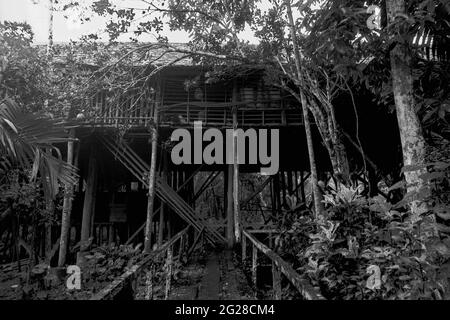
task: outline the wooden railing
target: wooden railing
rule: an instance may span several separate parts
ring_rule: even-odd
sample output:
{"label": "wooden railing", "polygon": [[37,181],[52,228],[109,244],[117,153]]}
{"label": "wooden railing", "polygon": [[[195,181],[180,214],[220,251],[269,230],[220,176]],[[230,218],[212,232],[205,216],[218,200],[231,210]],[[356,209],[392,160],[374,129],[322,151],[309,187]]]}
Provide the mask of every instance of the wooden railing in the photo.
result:
{"label": "wooden railing", "polygon": [[[204,126],[232,126],[233,122],[233,115],[232,108],[229,103],[212,103],[204,102],[202,103],[181,103],[170,105],[164,105],[160,107],[161,121],[161,125],[192,125],[194,121],[202,121]],[[284,108],[280,100],[278,107],[273,105],[273,101],[261,101],[259,108],[251,107],[245,102],[236,104],[237,110],[237,121],[240,126],[271,126],[298,125],[302,123],[302,117],[300,108]]]}
{"label": "wooden railing", "polygon": [[[170,239],[164,244],[151,253],[146,255],[137,263],[131,267],[106,287],[92,297],[91,300],[113,300],[119,298],[125,298],[132,299],[135,297],[139,281],[145,278],[145,299],[149,300],[153,299],[153,281],[156,269],[155,268],[156,260],[166,255],[165,297],[167,300],[171,289],[172,267],[176,259],[180,259],[184,255],[188,258],[194,249],[202,235],[203,231],[197,234],[189,248],[189,234],[190,226],[188,226]],[[178,251],[174,256],[174,249],[179,242]],[[145,271],[148,266],[149,270]]]}
{"label": "wooden railing", "polygon": [[[225,127],[232,126],[233,122],[233,107],[231,102],[182,102],[170,104],[166,103],[161,103],[158,108],[160,115],[160,126],[192,126],[194,121],[202,121],[204,126],[214,126]],[[237,121],[240,126],[279,126],[302,125],[302,119],[301,108],[286,105],[281,101],[266,101],[240,102],[236,104],[237,110]],[[142,102],[131,107],[115,105],[108,105],[102,100],[96,114],[86,115],[83,121],[87,124],[102,126],[123,126],[146,127],[152,123],[152,111],[155,105],[152,101],[146,101],[142,98]]]}
{"label": "wooden railing", "polygon": [[308,300],[324,300],[324,297],[320,294],[319,290],[315,288],[306,280],[297,273],[288,262],[284,261],[281,257],[261,242],[256,239],[248,230],[242,230],[242,239],[241,243],[242,247],[242,261],[244,265],[247,258],[247,242],[251,244],[252,252],[252,265],[251,269],[252,273],[252,281],[255,288],[257,288],[258,252],[262,253],[270,259],[272,263],[272,274],[274,299],[281,299],[281,273],[285,276],[301,295],[304,298]]}

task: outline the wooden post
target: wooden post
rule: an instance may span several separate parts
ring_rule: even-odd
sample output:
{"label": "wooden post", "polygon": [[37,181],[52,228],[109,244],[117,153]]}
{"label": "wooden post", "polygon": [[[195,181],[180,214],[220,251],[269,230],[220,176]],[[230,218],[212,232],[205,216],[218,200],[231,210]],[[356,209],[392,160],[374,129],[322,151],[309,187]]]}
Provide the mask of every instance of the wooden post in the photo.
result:
{"label": "wooden post", "polygon": [[[238,243],[240,242],[240,232],[241,226],[240,228],[239,197],[239,175],[238,152],[238,145],[237,136],[233,134],[233,142],[234,140],[233,147],[234,152],[233,171],[233,198],[234,224],[235,242]],[[233,129],[236,130],[238,125],[237,111],[237,107],[235,105],[233,112]],[[233,102],[237,102],[239,93],[237,85],[235,80],[233,87]]]}
{"label": "wooden post", "polygon": [[[91,220],[90,225],[90,233],[89,233],[91,237],[95,237],[94,229],[95,225],[95,216],[96,210],[95,212],[96,202],[96,192],[94,192],[92,198],[92,202],[91,206],[92,206]],[[93,185],[94,190],[97,190],[98,186],[98,167],[96,170],[96,176],[94,182],[94,187]],[[98,244],[101,245],[101,243]]]}
{"label": "wooden post", "polygon": [[252,280],[255,290],[255,294],[257,290],[257,266],[258,268],[257,262],[257,258],[258,252],[256,246],[252,245]]}
{"label": "wooden post", "polygon": [[[70,228],[70,220],[72,208],[73,192],[73,185],[65,185],[63,205],[62,213],[61,230],[60,245],[59,249],[58,266],[61,267],[65,265],[67,250],[68,240],[69,242],[68,236]],[[67,163],[70,165],[74,164],[74,146],[75,130],[71,129],[69,133],[69,138],[72,139],[68,141],[67,152]]]}
{"label": "wooden post", "polygon": [[145,232],[145,236],[144,249],[146,253],[150,252],[152,248],[151,238],[152,236],[153,214],[155,194],[156,165],[157,152],[158,130],[158,103],[155,103],[154,108],[154,122],[151,129],[152,131],[152,137],[151,141],[152,145],[151,150],[151,160],[149,176],[148,181],[149,188],[148,195],[147,214],[147,218]]}
{"label": "wooden post", "polygon": [[241,253],[242,259],[242,263],[245,264],[246,256],[246,237],[244,236],[242,236],[242,240],[241,244],[242,248],[242,255]]}
{"label": "wooden post", "polygon": [[292,171],[288,171],[286,172],[287,178],[287,189],[288,193],[290,196],[293,195],[294,192],[293,179]]}
{"label": "wooden post", "polygon": [[281,290],[281,277],[280,272],[278,268],[275,263],[275,262],[272,261],[272,270],[273,290],[273,296],[274,300],[280,300],[282,291]]}
{"label": "wooden post", "polygon": [[[162,200],[160,206],[161,206],[159,214],[159,221],[158,240],[158,246],[161,246],[163,241],[164,235],[165,214],[165,205]],[[162,157],[163,164],[162,167],[162,179],[167,182],[167,154],[164,154]]]}
{"label": "wooden post", "polygon": [[[45,244],[44,251],[45,256],[46,256],[51,253],[52,247],[52,223],[50,222],[46,222],[45,225],[45,229],[44,231],[45,235],[44,246]],[[53,199],[48,199],[50,200],[47,200],[46,208],[48,213],[49,213],[53,216],[55,212],[55,205]],[[50,260],[49,263],[50,265]]]}
{"label": "wooden post", "polygon": [[[95,187],[97,178],[97,166],[95,157],[94,152],[94,147],[91,147],[89,162],[87,182],[84,199],[82,219],[80,246],[80,253],[87,250],[87,248],[91,230],[91,221],[92,213],[94,209],[93,204],[94,198],[96,191]],[[79,257],[80,260],[80,254]]]}
{"label": "wooden post", "polygon": [[300,184],[301,184],[300,187],[301,196],[302,200],[305,204],[306,206],[306,201],[305,184],[305,178],[303,170],[301,173],[300,171],[300,179],[301,177]]}
{"label": "wooden post", "polygon": [[231,248],[233,247],[235,242],[234,231],[234,221],[233,198],[233,166],[231,165],[227,165],[228,167],[227,190],[227,233],[228,247]]}
{"label": "wooden post", "polygon": [[[52,247],[52,226],[51,219],[50,219],[45,223],[44,230],[44,235],[45,235],[43,251],[45,257],[46,256],[51,253]],[[46,199],[46,209],[48,213],[52,216],[55,214],[55,204],[53,199],[53,195],[52,194],[52,198]],[[49,154],[53,151],[49,148],[45,151]],[[50,260],[48,263],[50,264]]]}
{"label": "wooden post", "polygon": [[146,274],[146,290],[145,299],[148,300],[153,300],[153,279],[154,269],[153,271],[154,266],[153,264],[150,268],[150,269]]}
{"label": "wooden post", "polygon": [[286,203],[286,188],[285,175],[285,171],[281,170],[279,173],[281,185],[282,197],[283,198],[282,203],[282,207],[285,207]]}
{"label": "wooden post", "polygon": [[184,250],[185,242],[184,237],[185,239],[185,235],[183,235],[180,239],[179,245],[178,258],[180,262],[182,257]]}
{"label": "wooden post", "polygon": [[166,272],[165,300],[167,300],[169,296],[170,292],[171,283],[172,269],[172,250],[173,250],[172,246],[170,246],[167,251],[167,259],[166,264],[167,270],[166,268],[167,274]]}
{"label": "wooden post", "polygon": [[114,224],[112,223],[109,224],[108,239],[108,245],[112,245],[114,241],[115,237],[114,230]]}
{"label": "wooden post", "polygon": [[279,174],[276,174],[273,179],[274,181],[274,194],[276,206],[276,213],[279,215],[277,216],[281,216],[282,212],[281,198],[280,191],[280,183]]}

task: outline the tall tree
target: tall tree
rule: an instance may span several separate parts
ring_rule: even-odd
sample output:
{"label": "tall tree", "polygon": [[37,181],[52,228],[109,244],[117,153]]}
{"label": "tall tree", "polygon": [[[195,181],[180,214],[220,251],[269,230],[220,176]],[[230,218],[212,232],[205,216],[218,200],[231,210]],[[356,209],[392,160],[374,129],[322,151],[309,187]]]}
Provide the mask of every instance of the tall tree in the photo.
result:
{"label": "tall tree", "polygon": [[[416,104],[414,94],[411,60],[412,60],[410,44],[408,42],[409,37],[404,35],[403,39],[396,42],[390,53],[390,60],[393,90],[397,118],[399,126],[403,155],[403,163],[406,168],[404,173],[408,192],[414,192],[419,191],[424,185],[421,175],[426,172],[425,163],[425,143],[420,122],[416,112]],[[405,0],[386,0],[389,22],[389,26],[395,28],[399,21],[407,16]],[[412,211],[417,213],[419,209],[420,204],[415,200],[412,204]],[[402,26],[397,26],[397,31]]]}
{"label": "tall tree", "polygon": [[303,114],[303,118],[307,140],[309,159],[311,174],[311,181],[314,200],[315,214],[317,218],[323,211],[323,202],[322,204],[323,196],[318,184],[317,171],[316,166],[314,149],[308,111],[308,104],[303,90],[304,86],[300,57],[300,51],[297,42],[297,38],[290,0],[285,0],[290,31],[293,47],[295,64],[297,72],[297,83],[299,84],[300,96],[300,100]]}

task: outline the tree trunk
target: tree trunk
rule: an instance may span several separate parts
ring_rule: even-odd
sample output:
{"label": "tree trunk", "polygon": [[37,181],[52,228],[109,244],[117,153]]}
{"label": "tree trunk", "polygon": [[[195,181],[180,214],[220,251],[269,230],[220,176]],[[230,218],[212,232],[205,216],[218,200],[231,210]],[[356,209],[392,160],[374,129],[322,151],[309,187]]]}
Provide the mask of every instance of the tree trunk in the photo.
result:
{"label": "tree trunk", "polygon": [[341,182],[348,183],[350,179],[350,172],[347,154],[336,122],[334,108],[330,100],[331,100],[328,93],[323,93],[319,92],[320,89],[315,86],[313,88],[311,85],[308,87],[317,100],[320,100],[320,106],[315,102],[315,98],[311,98],[310,97],[308,107],[313,115],[323,142],[325,147],[326,148],[331,162],[333,173]]}
{"label": "tree trunk", "polygon": [[[311,174],[312,192],[313,190],[315,212],[316,218],[320,216],[324,209],[322,201],[323,197],[322,193],[318,185],[317,172],[312,137],[311,129],[309,119],[307,105],[307,101],[303,89],[304,85],[299,88],[303,115],[307,142],[310,166]],[[300,55],[297,43],[294,22],[292,13],[290,0],[284,0],[287,8],[287,13],[289,22],[290,32],[293,44],[294,54],[297,72],[298,81],[302,84],[303,80],[301,74],[300,59]]]}
{"label": "tree trunk", "polygon": [[[425,141],[422,132],[421,125],[415,110],[415,101],[413,93],[413,81],[411,63],[411,54],[407,44],[398,42],[390,53],[391,66],[393,90],[397,117],[400,133],[402,148],[404,166],[415,166],[405,172],[405,177],[408,192],[413,192],[417,191],[424,186],[424,182],[420,177],[427,169],[419,167],[425,163]],[[406,12],[405,0],[386,0],[389,23],[393,23],[398,15],[405,16]],[[418,201],[414,201],[411,206],[412,213],[420,213],[422,205]]]}

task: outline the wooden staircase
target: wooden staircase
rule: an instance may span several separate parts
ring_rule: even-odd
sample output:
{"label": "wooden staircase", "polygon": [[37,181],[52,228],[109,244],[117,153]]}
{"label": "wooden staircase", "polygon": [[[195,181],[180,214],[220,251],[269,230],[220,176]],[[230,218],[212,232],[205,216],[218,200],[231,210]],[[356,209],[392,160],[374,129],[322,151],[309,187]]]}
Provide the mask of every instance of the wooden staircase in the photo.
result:
{"label": "wooden staircase", "polygon": [[[157,196],[163,201],[184,220],[199,232],[205,231],[205,237],[212,245],[222,245],[226,243],[226,239],[216,230],[210,226],[204,221],[197,217],[193,208],[174,190],[160,177],[157,175],[155,183]],[[141,182],[148,188],[148,173],[150,169],[149,165],[137,154],[134,151],[125,141],[119,142],[111,141],[113,140],[99,134],[98,138],[107,149]]]}

